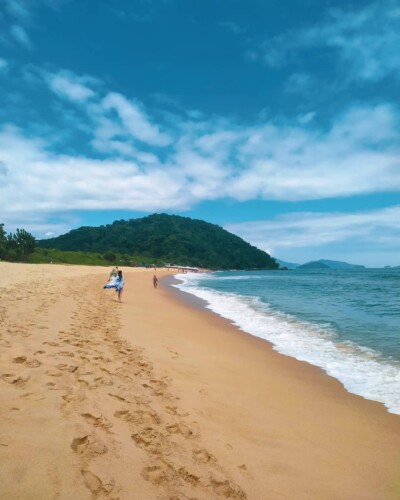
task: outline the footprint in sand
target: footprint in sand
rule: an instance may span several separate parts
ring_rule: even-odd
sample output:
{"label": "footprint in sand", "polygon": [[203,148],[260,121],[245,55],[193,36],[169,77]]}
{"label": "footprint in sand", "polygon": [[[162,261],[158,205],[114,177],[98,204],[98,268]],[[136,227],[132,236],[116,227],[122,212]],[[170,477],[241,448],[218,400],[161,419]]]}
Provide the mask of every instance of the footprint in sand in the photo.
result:
{"label": "footprint in sand", "polygon": [[89,448],[90,452],[97,454],[105,454],[108,450],[107,446],[102,442],[96,439],[90,439],[89,444]]}
{"label": "footprint in sand", "polygon": [[42,363],[39,360],[35,359],[31,359],[26,361],[25,366],[29,367],[30,368],[36,368],[40,366],[41,366]]}
{"label": "footprint in sand", "polygon": [[87,422],[95,427],[99,427],[105,429],[103,430],[107,430],[112,427],[111,423],[106,422],[102,416],[97,416],[97,417],[90,413],[82,413],[81,415]]}
{"label": "footprint in sand", "polygon": [[222,497],[243,500],[247,498],[247,496],[243,490],[239,486],[234,484],[228,480],[221,479],[217,479],[213,477],[210,477],[210,483],[212,488],[217,495]]}
{"label": "footprint in sand", "polygon": [[97,475],[88,470],[82,470],[81,472],[85,486],[89,489],[92,493],[97,495],[102,493],[105,494],[112,492],[114,488],[114,481],[112,480],[105,484]]}
{"label": "footprint in sand", "polygon": [[159,425],[161,421],[159,417],[156,412],[152,411],[138,410],[134,411],[133,413],[128,410],[124,410],[120,411],[115,411],[114,416],[128,422],[134,423],[138,425]]}
{"label": "footprint in sand", "polygon": [[76,453],[80,454],[84,452],[88,446],[89,442],[88,435],[85,435],[85,436],[74,438],[70,445],[72,450]]}
{"label": "footprint in sand", "polygon": [[216,458],[205,449],[197,449],[192,451],[192,455],[194,460],[199,463],[203,463],[216,462]]}
{"label": "footprint in sand", "polygon": [[82,437],[78,437],[73,439],[70,446],[73,451],[78,454],[82,454],[86,451],[88,451],[92,454],[103,454],[108,451],[107,446],[99,440],[87,435],[83,435]]}
{"label": "footprint in sand", "polygon": [[253,477],[250,472],[249,472],[247,467],[246,464],[242,464],[238,466],[239,471],[246,477],[248,478],[252,478]]}
{"label": "footprint in sand", "polygon": [[149,452],[155,454],[159,454],[162,441],[165,438],[160,433],[151,427],[147,427],[140,432],[132,434],[131,437],[138,447],[146,449]]}
{"label": "footprint in sand", "polygon": [[1,375],[0,378],[4,381],[9,384],[18,386],[22,386],[28,381],[30,377],[28,376],[24,376],[13,374],[6,373]]}
{"label": "footprint in sand", "polygon": [[27,357],[25,356],[19,356],[13,359],[13,363],[22,364],[26,362],[27,361]]}
{"label": "footprint in sand", "polygon": [[181,417],[186,417],[190,415],[188,412],[182,411],[177,408],[179,407],[173,406],[166,406],[166,412],[172,415],[177,415]]}
{"label": "footprint in sand", "polygon": [[188,438],[192,437],[194,433],[193,432],[189,427],[184,424],[180,423],[170,425],[166,426],[166,430],[171,434],[179,434],[186,438]]}
{"label": "footprint in sand", "polygon": [[167,467],[160,465],[156,465],[154,466],[150,466],[143,469],[141,474],[144,479],[156,485],[160,485],[164,483],[170,483],[174,478],[172,472]]}
{"label": "footprint in sand", "polygon": [[194,474],[193,474],[188,471],[183,467],[182,467],[177,470],[180,477],[186,482],[192,485],[193,486],[197,486],[200,482],[200,478]]}

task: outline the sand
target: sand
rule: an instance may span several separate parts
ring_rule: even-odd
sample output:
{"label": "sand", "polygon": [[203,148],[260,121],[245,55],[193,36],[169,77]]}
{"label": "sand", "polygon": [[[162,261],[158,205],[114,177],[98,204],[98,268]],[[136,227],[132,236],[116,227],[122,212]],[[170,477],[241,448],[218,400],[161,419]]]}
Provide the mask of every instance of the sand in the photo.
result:
{"label": "sand", "polygon": [[[190,306],[161,284],[155,291],[152,285],[153,270],[127,269],[123,304],[116,302],[116,292],[101,289],[110,270],[98,267],[12,264],[0,263],[0,499],[218,499],[400,499],[400,416],[388,414],[383,406],[347,393],[339,382],[323,374],[319,369],[276,353],[268,343],[241,332],[224,320],[204,310]],[[157,271],[160,278],[168,271]]]}

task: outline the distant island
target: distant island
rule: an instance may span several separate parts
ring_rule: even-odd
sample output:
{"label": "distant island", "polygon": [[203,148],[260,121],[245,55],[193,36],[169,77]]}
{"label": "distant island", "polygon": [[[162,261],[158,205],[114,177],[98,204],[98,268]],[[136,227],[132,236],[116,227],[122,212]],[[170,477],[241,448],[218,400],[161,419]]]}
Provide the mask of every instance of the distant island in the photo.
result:
{"label": "distant island", "polygon": [[306,263],[297,267],[298,270],[317,269],[331,269],[328,265],[320,261],[313,261]]}
{"label": "distant island", "polygon": [[110,256],[110,262],[113,252],[128,255],[139,255],[168,263],[212,269],[235,269],[239,270],[248,269],[278,269],[278,263],[267,253],[253,246],[219,226],[203,221],[175,215],[159,214],[155,214],[142,218],[116,221],[111,224],[94,227],[82,227],[57,237],[38,241],[38,247],[66,251],[95,252]]}
{"label": "distant island", "polygon": [[351,264],[346,262],[322,259],[315,261],[311,261],[301,265],[280,260],[281,259],[276,259],[281,268],[294,269],[333,269],[337,270],[346,269],[362,269],[366,267],[362,265]]}

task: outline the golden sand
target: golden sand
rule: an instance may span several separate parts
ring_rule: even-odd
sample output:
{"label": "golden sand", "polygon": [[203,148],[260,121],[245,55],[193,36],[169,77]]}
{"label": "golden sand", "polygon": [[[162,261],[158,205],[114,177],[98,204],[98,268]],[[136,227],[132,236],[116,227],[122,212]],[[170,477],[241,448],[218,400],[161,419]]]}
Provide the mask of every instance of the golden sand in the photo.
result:
{"label": "golden sand", "polygon": [[[206,311],[192,308],[180,301],[163,286],[155,290],[152,284],[153,270],[127,269],[123,304],[116,302],[116,292],[102,290],[110,270],[97,267],[11,264],[0,263],[0,499],[11,499],[215,499],[400,499],[400,417],[388,414],[383,406],[347,393],[340,383],[313,367],[276,353],[268,343],[240,332],[226,321]],[[159,278],[168,271],[157,271]]]}

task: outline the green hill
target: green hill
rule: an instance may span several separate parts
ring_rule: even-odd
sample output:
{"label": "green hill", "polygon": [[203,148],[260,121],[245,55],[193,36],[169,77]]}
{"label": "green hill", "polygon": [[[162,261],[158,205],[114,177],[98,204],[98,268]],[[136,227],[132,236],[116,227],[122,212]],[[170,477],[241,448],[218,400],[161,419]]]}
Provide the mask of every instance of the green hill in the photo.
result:
{"label": "green hill", "polygon": [[277,269],[278,265],[267,253],[252,246],[237,236],[230,233],[219,226],[202,221],[174,215],[160,214],[155,214],[142,218],[116,221],[108,225],[97,227],[81,227],[59,237],[38,241],[38,246],[44,248],[52,248],[62,250],[104,253],[109,252],[116,252],[131,255],[141,255],[170,263],[216,269]]}

